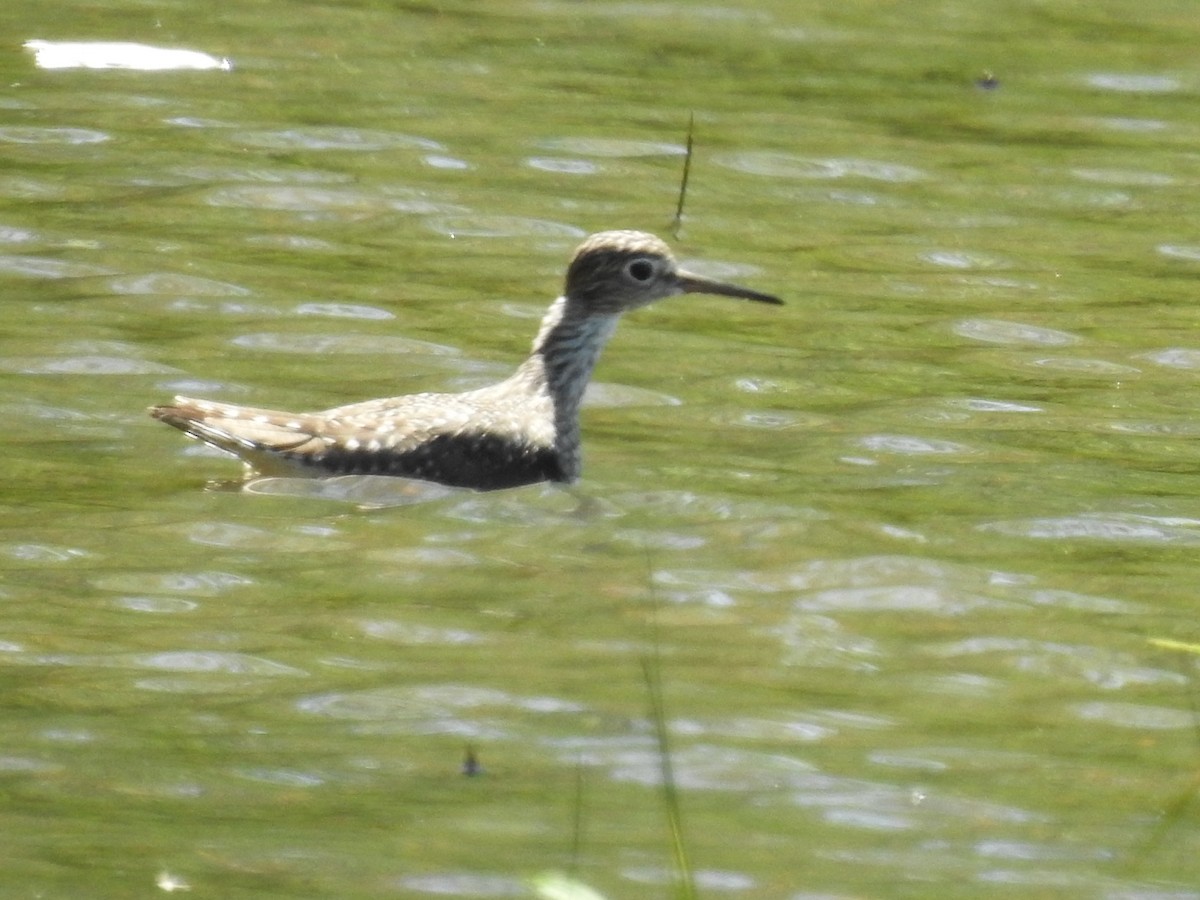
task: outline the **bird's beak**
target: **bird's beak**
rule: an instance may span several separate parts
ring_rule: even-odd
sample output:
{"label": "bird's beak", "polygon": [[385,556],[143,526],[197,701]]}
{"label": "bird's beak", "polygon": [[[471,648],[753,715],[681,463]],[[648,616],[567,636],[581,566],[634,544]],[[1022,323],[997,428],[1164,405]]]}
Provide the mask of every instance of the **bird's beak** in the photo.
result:
{"label": "bird's beak", "polygon": [[740,286],[722,282],[684,271],[678,271],[678,285],[683,293],[695,293],[733,297],[777,305],[782,305],[783,301],[775,296],[751,290]]}

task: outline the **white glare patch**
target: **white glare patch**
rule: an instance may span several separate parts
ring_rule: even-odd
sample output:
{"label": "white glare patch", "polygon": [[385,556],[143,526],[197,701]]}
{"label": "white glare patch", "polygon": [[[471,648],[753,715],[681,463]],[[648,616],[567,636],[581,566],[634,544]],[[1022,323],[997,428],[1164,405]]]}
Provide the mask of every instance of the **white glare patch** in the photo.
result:
{"label": "white glare patch", "polygon": [[75,68],[98,69],[125,69],[149,71],[218,69],[228,71],[233,67],[227,58],[218,59],[200,51],[156,47],[129,42],[64,42],[33,39],[25,42],[24,46],[35,53],[35,66],[44,69],[64,69]]}
{"label": "white glare patch", "polygon": [[177,891],[190,891],[191,887],[185,880],[166,871],[161,871],[156,878],[156,884],[162,891],[170,893]]}

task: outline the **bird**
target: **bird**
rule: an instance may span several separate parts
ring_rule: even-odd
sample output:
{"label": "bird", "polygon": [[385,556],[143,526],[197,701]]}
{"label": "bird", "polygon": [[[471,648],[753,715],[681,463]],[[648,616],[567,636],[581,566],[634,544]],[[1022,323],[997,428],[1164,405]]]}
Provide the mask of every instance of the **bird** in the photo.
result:
{"label": "bird", "polygon": [[546,312],[528,356],[504,382],[460,393],[421,393],[365,401],[316,412],[292,413],[178,396],[169,404],[149,407],[150,415],[192,437],[240,457],[250,474],[265,476],[305,476],[372,475],[399,476],[463,488],[493,490],[544,482],[574,483],[581,475],[580,405],[599,356],[624,313],[681,293],[718,295],[778,305],[778,297],[682,270],[664,240],[641,231],[619,230],[592,234],[579,245],[568,265],[563,291]]}

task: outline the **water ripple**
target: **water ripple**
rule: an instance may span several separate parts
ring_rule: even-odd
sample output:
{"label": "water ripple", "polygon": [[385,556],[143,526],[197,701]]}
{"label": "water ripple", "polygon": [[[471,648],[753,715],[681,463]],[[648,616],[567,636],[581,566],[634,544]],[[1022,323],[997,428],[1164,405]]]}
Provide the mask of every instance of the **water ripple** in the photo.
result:
{"label": "water ripple", "polygon": [[346,173],[312,169],[283,168],[279,169],[225,166],[209,163],[164,167],[163,172],[183,179],[189,182],[212,183],[245,183],[275,185],[319,185],[336,184],[345,185],[354,183],[354,177]]}
{"label": "water ripple", "polygon": [[[765,790],[774,792],[802,785],[815,771],[813,766],[796,758],[734,748],[708,745],[694,745],[673,749],[671,762],[678,786],[688,790],[730,791]],[[652,786],[661,786],[661,759],[656,748],[572,740],[559,743],[564,760],[606,767],[612,780]]]}
{"label": "water ripple", "polygon": [[1135,357],[1160,365],[1180,369],[1200,369],[1200,350],[1188,348],[1169,348],[1142,354]]}
{"label": "water ripple", "polygon": [[917,168],[889,162],[851,158],[814,158],[779,152],[757,151],[746,151],[738,153],[717,155],[713,161],[718,165],[741,172],[771,177],[809,179],[835,179],[856,177],[898,183],[911,182],[925,178],[925,173]]}
{"label": "water ripple", "polygon": [[987,413],[995,412],[1000,413],[1037,413],[1044,412],[1044,408],[1026,404],[982,398],[968,398],[964,399],[952,399],[945,401],[947,406],[958,407],[974,412]]}
{"label": "water ripple", "polygon": [[1073,591],[1057,589],[1032,590],[1027,599],[1031,604],[1109,615],[1148,615],[1154,612],[1151,608],[1143,604],[1106,597],[1083,594]]}
{"label": "water ripple", "polygon": [[1169,93],[1177,91],[1182,87],[1179,80],[1171,76],[1143,74],[1105,73],[1092,73],[1085,78],[1089,85],[1106,90],[1121,92],[1156,93]]}
{"label": "water ripple", "polygon": [[245,243],[252,246],[258,246],[284,250],[290,252],[306,252],[339,253],[344,252],[340,246],[333,242],[310,236],[294,234],[262,234],[245,237]]}
{"label": "water ripple", "polygon": [[797,601],[795,605],[796,610],[808,613],[833,612],[916,612],[946,616],[960,615],[983,608],[1002,608],[1005,603],[985,596],[968,593],[961,586],[945,587],[930,585],[895,585],[863,588],[845,588],[819,591]]}
{"label": "water ripple", "polygon": [[417,215],[448,214],[465,211],[464,207],[431,201],[415,190],[392,188],[364,189],[285,184],[235,184],[214,188],[207,194],[205,202],[212,206],[304,212],[368,213],[393,212]]}
{"label": "water ripple", "polygon": [[1165,256],[1196,262],[1200,262],[1200,246],[1190,245],[1168,244],[1162,244],[1156,248],[1159,253]]}
{"label": "water ripple", "polygon": [[401,148],[410,148],[444,152],[445,147],[436,141],[421,137],[397,133],[356,128],[331,126],[311,126],[285,129],[232,132],[231,137],[236,143],[273,150],[319,150],[377,151]]}
{"label": "water ripple", "polygon": [[407,891],[443,896],[464,897],[529,897],[529,888],[523,880],[509,876],[467,872],[444,872],[438,873],[403,877],[397,881],[397,885]]}
{"label": "water ripple", "polygon": [[950,441],[931,439],[907,435],[897,435],[881,434],[862,437],[857,443],[864,448],[875,452],[913,456],[936,455],[972,454],[976,451],[966,445]]}
{"label": "water ripple", "polygon": [[114,602],[117,606],[134,612],[163,613],[173,614],[192,611],[198,608],[199,604],[194,601],[184,600],[179,598],[159,597],[132,596],[119,598]]}
{"label": "water ripple", "polygon": [[447,170],[467,170],[472,168],[471,164],[464,160],[439,154],[429,154],[422,157],[425,163],[433,168]]}
{"label": "water ripple", "polygon": [[386,310],[370,306],[340,303],[304,303],[296,307],[295,312],[302,316],[316,316],[334,318],[345,318],[369,320],[386,320],[395,318],[394,314]]}
{"label": "water ripple", "polygon": [[1103,690],[1116,691],[1128,688],[1159,687],[1174,689],[1187,683],[1187,676],[1168,670],[1144,665],[1137,659],[1107,649],[1085,645],[1031,638],[984,635],[945,643],[927,651],[941,658],[955,658],[988,656],[998,658],[1009,667],[1025,676],[1033,675],[1047,682],[1061,683],[1071,680],[1085,682]]}
{"label": "water ripple", "polygon": [[30,543],[0,544],[0,553],[19,561],[29,563],[59,563],[72,561],[90,555],[85,551],[79,548],[55,546],[43,544]]}
{"label": "water ripple", "polygon": [[[153,670],[180,673],[268,676],[308,676],[304,670],[262,658],[234,652],[216,651],[165,651],[146,654],[73,654],[65,653],[36,655],[18,660],[32,665],[137,670]],[[181,682],[172,682],[168,690],[174,690]],[[138,683],[143,687],[150,686],[152,682]]]}
{"label": "water ripple", "polygon": [[13,226],[6,226],[0,225],[0,243],[8,244],[21,243],[29,243],[39,240],[37,233],[27,229]]}
{"label": "water ripple", "polygon": [[879,670],[885,655],[881,645],[872,639],[855,634],[831,616],[793,612],[773,632],[780,642],[782,650],[780,661],[782,665],[795,667],[845,669],[856,672],[871,673]]}
{"label": "water ripple", "polygon": [[1089,169],[1077,168],[1069,170],[1072,175],[1082,180],[1101,183],[1151,187],[1168,186],[1175,183],[1176,179],[1169,175],[1159,173],[1133,170],[1105,169]]}
{"label": "water ripple", "polygon": [[[750,876],[739,872],[708,869],[697,869],[691,874],[696,886],[713,892],[738,892],[750,890],[758,887],[758,882]],[[621,873],[622,877],[636,883],[670,886],[677,884],[677,872],[669,866],[638,866],[622,868]],[[577,893],[564,893],[544,896],[569,898],[576,897]],[[589,900],[594,895],[590,892],[577,895],[579,900]],[[805,895],[796,895],[802,899]]]}
{"label": "water ripple", "polygon": [[600,166],[590,161],[572,159],[539,157],[532,157],[525,160],[527,166],[534,169],[558,174],[579,175],[592,175],[602,171]]}
{"label": "water ripple", "polygon": [[710,417],[712,421],[729,426],[735,426],[757,430],[780,431],[799,427],[810,428],[826,424],[830,421],[828,417],[822,417],[806,413],[795,413],[772,410],[743,410],[741,411],[726,411]]}
{"label": "water ripple", "polygon": [[1030,365],[1039,368],[1052,370],[1072,375],[1092,377],[1115,378],[1127,377],[1140,374],[1140,370],[1134,367],[1100,359],[1069,357],[1045,357],[1031,360]]}
{"label": "water ripple", "polygon": [[0,371],[29,375],[80,375],[97,376],[120,375],[175,374],[181,370],[164,365],[143,360],[97,355],[81,355],[66,357],[16,357],[0,358]]}
{"label": "water ripple", "polygon": [[67,260],[43,257],[22,255],[0,255],[0,274],[7,274],[38,278],[55,279],[100,276],[113,274],[112,270],[104,267]]}
{"label": "water ripple", "polygon": [[81,145],[101,143],[111,140],[111,136],[104,132],[92,129],[61,127],[8,126],[0,128],[0,142],[41,145],[51,144],[66,145]]}
{"label": "water ripple", "polygon": [[433,231],[452,237],[540,237],[580,239],[586,236],[586,232],[574,226],[547,220],[514,216],[491,215],[465,215],[431,220],[427,224]]}
{"label": "water ripple", "polygon": [[164,273],[154,272],[135,275],[120,276],[109,280],[109,289],[116,294],[143,295],[228,296],[246,296],[252,293],[249,289],[235,284],[200,277],[168,272]]}
{"label": "water ripple", "polygon": [[303,670],[268,660],[239,653],[211,651],[167,651],[158,653],[133,656],[128,660],[135,666],[177,672],[210,673],[214,672],[239,675],[288,676],[307,676]]}
{"label": "water ripple", "polygon": [[166,594],[185,594],[193,596],[215,597],[231,589],[255,584],[254,580],[244,575],[220,571],[202,571],[198,572],[134,572],[103,575],[93,579],[92,584],[99,589],[127,593]]}
{"label": "water ripple", "polygon": [[80,194],[60,181],[35,178],[26,173],[21,174],[0,172],[0,196],[27,201],[57,201],[76,197]]}
{"label": "water ripple", "polygon": [[417,623],[403,622],[392,620],[368,620],[360,623],[363,633],[369,637],[403,645],[460,645],[481,643],[484,639],[481,635],[461,629],[437,628]]}
{"label": "water ripple", "polygon": [[1094,513],[1071,516],[1002,521],[980,524],[978,530],[1011,536],[1037,539],[1068,540],[1080,539],[1113,542],[1183,545],[1188,546],[1200,544],[1200,520],[1127,514],[1112,514]]}
{"label": "water ripple", "polygon": [[1072,709],[1078,717],[1086,721],[1099,722],[1124,728],[1164,730],[1183,729],[1191,729],[1195,727],[1195,718],[1194,711],[1186,709],[1175,709],[1124,702],[1113,702],[1095,701],[1075,705]]}
{"label": "water ripple", "polygon": [[953,250],[932,250],[919,254],[919,258],[924,261],[940,267],[956,269],[1003,268],[1010,268],[1014,265],[1009,261],[1000,257],[982,253]]}
{"label": "water ripple", "polygon": [[585,707],[554,697],[521,697],[497,689],[455,684],[440,684],[401,688],[385,688],[352,692],[334,692],[302,698],[295,705],[302,712],[334,719],[355,721],[372,728],[411,734],[447,734],[475,738],[495,738],[505,736],[505,730],[496,724],[492,717],[517,711],[540,715],[581,712]]}
{"label": "water ripple", "polygon": [[663,156],[678,156],[686,154],[686,148],[682,145],[670,143],[606,138],[565,137],[540,141],[538,147],[555,152],[575,154],[581,156],[612,158],[629,158]]}
{"label": "water ripple", "polygon": [[303,788],[316,787],[325,783],[326,779],[322,776],[292,769],[272,768],[250,768],[235,770],[235,774],[245,779],[292,788]]}
{"label": "water ripple", "polygon": [[1200,437],[1200,422],[1190,419],[1175,421],[1167,421],[1160,419],[1149,421],[1112,421],[1104,424],[1105,429],[1118,433],[1139,435],[1155,437],[1166,437],[1175,436],[1187,438]]}
{"label": "water ripple", "polygon": [[1101,117],[1095,120],[1098,124],[1111,130],[1137,134],[1148,134],[1167,130],[1170,126],[1168,122],[1158,119],[1126,117],[1116,116],[1118,117]]}
{"label": "water ripple", "polygon": [[590,408],[620,408],[654,406],[678,406],[683,403],[680,399],[660,392],[633,386],[591,381],[585,390],[583,405]]}
{"label": "water ripple", "polygon": [[1021,345],[1064,346],[1076,343],[1081,339],[1067,332],[1021,323],[990,319],[966,319],[958,322],[953,326],[954,333],[960,336],[979,341],[998,344]]}
{"label": "water ripple", "polygon": [[387,355],[414,354],[444,357],[460,355],[461,351],[449,346],[395,336],[381,335],[338,335],[271,333],[243,334],[232,339],[231,343],[241,348],[262,352],[292,353],[305,355],[350,354],[383,354]]}
{"label": "water ripple", "polygon": [[202,545],[234,548],[240,551],[266,550],[272,553],[290,552],[295,553],[330,552],[343,549],[344,544],[325,535],[304,532],[299,528],[284,530],[260,528],[238,524],[222,522],[198,522],[181,527],[189,541]]}

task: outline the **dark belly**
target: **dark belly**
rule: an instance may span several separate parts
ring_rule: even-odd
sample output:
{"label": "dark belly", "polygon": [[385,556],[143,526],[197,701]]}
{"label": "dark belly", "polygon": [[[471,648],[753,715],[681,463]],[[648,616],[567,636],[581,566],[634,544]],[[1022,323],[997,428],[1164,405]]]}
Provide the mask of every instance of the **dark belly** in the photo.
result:
{"label": "dark belly", "polygon": [[522,444],[491,435],[440,435],[414,448],[402,451],[381,450],[373,452],[361,449],[352,451],[332,447],[317,458],[293,459],[332,474],[361,474],[410,477],[452,486],[486,490],[502,489],[540,482],[565,480],[557,455],[551,449]]}

